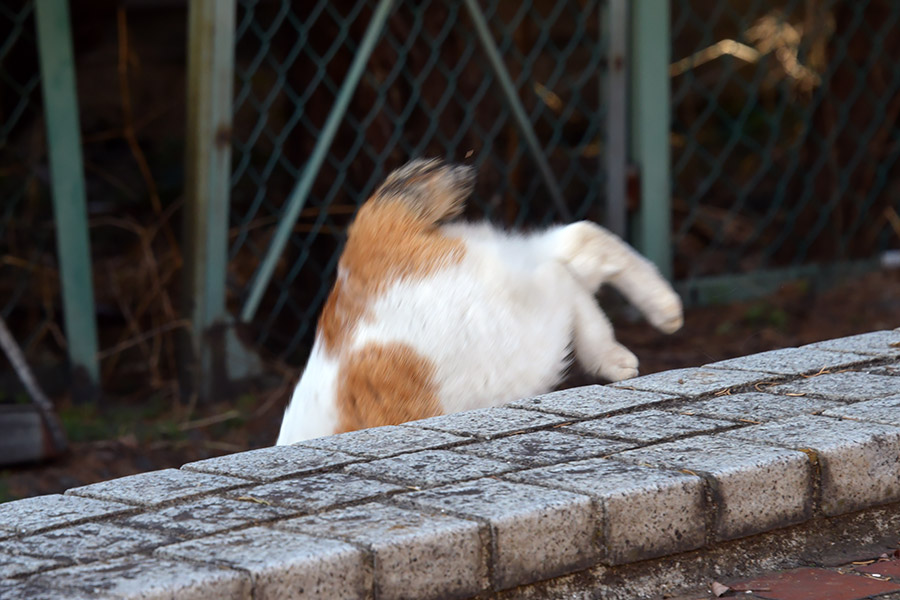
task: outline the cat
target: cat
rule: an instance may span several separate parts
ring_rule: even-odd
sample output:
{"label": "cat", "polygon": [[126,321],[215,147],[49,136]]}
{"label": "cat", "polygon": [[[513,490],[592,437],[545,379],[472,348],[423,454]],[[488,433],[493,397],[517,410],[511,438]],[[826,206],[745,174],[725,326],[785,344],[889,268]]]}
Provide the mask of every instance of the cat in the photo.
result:
{"label": "cat", "polygon": [[360,209],[348,232],[347,242],[339,262],[336,281],[320,317],[311,354],[286,411],[277,441],[279,445],[370,427],[395,424],[472,409],[490,407],[549,391],[563,379],[573,355],[589,373],[615,382],[637,375],[637,356],[616,341],[611,325],[597,303],[594,295],[605,281],[621,291],[659,330],[671,334],[683,323],[681,300],[655,267],[619,238],[593,222],[583,221],[528,233],[510,233],[487,223],[446,222],[460,214],[474,184],[474,168],[419,158],[394,171]]}

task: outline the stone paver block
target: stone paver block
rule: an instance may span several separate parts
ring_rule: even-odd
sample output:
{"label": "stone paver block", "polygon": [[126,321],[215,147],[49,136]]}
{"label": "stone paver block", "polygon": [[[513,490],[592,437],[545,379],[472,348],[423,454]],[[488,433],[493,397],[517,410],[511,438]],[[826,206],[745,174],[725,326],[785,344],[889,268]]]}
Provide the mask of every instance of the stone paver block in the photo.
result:
{"label": "stone paver block", "polygon": [[150,506],[248,484],[245,480],[228,477],[189,472],[176,469],[166,469],[119,478],[67,490],[65,495],[70,495],[122,502],[137,505]]}
{"label": "stone paver block", "polygon": [[301,534],[261,527],[221,534],[160,548],[155,554],[166,559],[186,559],[225,566],[249,572],[253,582],[254,599],[287,598],[354,599],[364,598],[371,587],[371,577],[365,564],[365,552],[341,541],[315,538]]}
{"label": "stone paver block", "polygon": [[[251,582],[249,576],[234,570],[208,565],[143,556],[130,556],[125,558],[70,567],[37,576],[33,582],[53,587],[74,589],[93,598],[111,598],[135,600],[206,600],[211,598],[236,600],[249,598],[251,593]],[[73,598],[68,592],[56,598]]]}
{"label": "stone paver block", "polygon": [[616,454],[609,458],[632,463],[683,470],[706,477],[716,505],[714,531],[717,539],[732,539],[803,521],[810,517],[812,509],[812,469],[807,456],[801,452],[720,437],[727,434],[712,436],[700,436]]}
{"label": "stone paver block", "polygon": [[429,450],[347,466],[346,470],[350,473],[411,486],[423,487],[439,485],[504,473],[521,467],[507,463],[444,450]]}
{"label": "stone paver block", "polygon": [[650,443],[666,439],[671,439],[699,433],[724,430],[736,426],[733,422],[650,409],[636,412],[578,423],[564,428],[582,433],[643,443]]}
{"label": "stone paver block", "polygon": [[300,442],[296,445],[343,452],[348,454],[371,458],[384,458],[404,453],[450,446],[469,439],[444,432],[400,426],[385,426],[344,433]]}
{"label": "stone paver block", "polygon": [[633,444],[617,441],[582,436],[556,429],[520,434],[498,439],[459,446],[455,451],[508,462],[531,466],[539,466],[563,463],[593,457],[602,456],[634,447]]}
{"label": "stone paver block", "polygon": [[564,417],[532,411],[501,407],[493,407],[439,416],[408,423],[403,426],[417,427],[448,432],[458,435],[471,436],[487,439],[500,435],[552,426],[566,421]]}
{"label": "stone paver block", "polygon": [[833,370],[872,360],[872,356],[860,354],[831,352],[812,348],[784,348],[726,360],[704,365],[704,368],[714,368],[744,370],[788,375],[793,374],[814,373],[824,370]]}
{"label": "stone paver block", "polygon": [[503,589],[577,570],[591,564],[596,557],[595,534],[597,527],[591,500],[588,496],[522,484],[490,479],[486,479],[403,495],[397,499],[417,506],[440,510],[470,518],[475,517],[488,522],[493,540],[493,584],[496,589]]}
{"label": "stone paver block", "polygon": [[841,372],[802,379],[779,385],[766,388],[766,392],[784,394],[799,394],[846,402],[856,402],[876,399],[893,395],[900,393],[900,381],[895,377],[855,372]]}
{"label": "stone paver block", "polygon": [[845,574],[818,568],[800,568],[762,576],[733,584],[743,589],[753,590],[753,597],[766,598],[777,600],[860,600],[899,590],[900,586],[896,582],[880,581],[857,575]]}
{"label": "stone paver block", "polygon": [[53,589],[30,582],[22,582],[14,580],[0,580],[0,598],[4,599],[51,600],[59,600],[64,597],[67,600],[97,600],[98,594],[78,592],[69,588],[64,593],[59,589]]}
{"label": "stone paver block", "polygon": [[226,493],[229,497],[242,499],[248,502],[267,502],[273,505],[287,507],[304,514],[318,512],[332,507],[359,501],[373,499],[391,493],[406,490],[406,487],[369,479],[365,479],[342,473],[326,473],[259,485]]}
{"label": "stone paver block", "polygon": [[900,394],[870,401],[844,405],[825,411],[824,415],[849,419],[887,424],[900,426]]}
{"label": "stone paver block", "polygon": [[639,406],[650,406],[673,400],[675,396],[617,388],[610,386],[594,385],[559,391],[531,398],[510,402],[507,406],[515,408],[526,409],[579,418],[589,418],[598,417]]}
{"label": "stone paver block", "polygon": [[293,445],[295,446],[277,446],[237,453],[190,463],[182,466],[182,470],[231,476],[256,481],[268,481],[342,466],[361,459],[347,454]]}
{"label": "stone paver block", "polygon": [[838,402],[811,397],[785,396],[756,392],[719,396],[701,400],[688,402],[669,410],[683,414],[694,414],[754,423],[766,422],[804,414],[813,414],[820,413],[828,409],[844,405]]}
{"label": "stone paver block", "polygon": [[[59,560],[32,557],[21,555],[16,555],[0,550],[0,578],[5,578],[34,573],[62,564]],[[0,598],[4,597],[0,594]]]}
{"label": "stone paver block", "polygon": [[600,512],[596,520],[603,523],[603,538],[606,549],[606,561],[612,564],[622,564],[695,549],[703,545],[706,533],[704,486],[701,478],[683,473],[628,464],[605,459],[591,459],[558,465],[509,474],[505,478],[589,495],[599,502]]}
{"label": "stone paver block", "polygon": [[702,368],[688,368],[662,372],[622,381],[613,385],[619,388],[640,390],[686,396],[695,396],[723,391],[732,388],[770,380],[774,377],[773,374],[760,372]]}
{"label": "stone paver block", "polygon": [[108,523],[86,523],[37,534],[19,539],[0,542],[0,553],[55,559],[61,562],[92,560],[110,558],[154,548],[175,541],[174,537],[155,532],[143,531]]}
{"label": "stone paver block", "polygon": [[837,515],[887,502],[900,500],[900,427],[881,424],[842,420],[821,416],[808,415],[781,421],[748,427],[723,434],[723,437],[733,437],[791,448],[812,450],[816,453],[821,470],[821,500],[823,513]]}
{"label": "stone paver block", "polygon": [[146,512],[120,520],[119,524],[140,529],[152,529],[189,538],[194,538],[281,517],[293,516],[299,513],[289,509],[267,505],[259,502],[245,501],[216,497],[202,499],[174,505]]}
{"label": "stone paver block", "polygon": [[374,578],[375,598],[443,598],[466,597],[480,593],[486,580],[486,557],[483,550],[478,523],[444,515],[430,515],[378,503],[362,505],[281,522],[275,526],[280,529],[323,537],[343,539],[365,546],[374,556]]}
{"label": "stone paver block", "polygon": [[27,534],[68,524],[76,524],[84,521],[127,511],[133,511],[134,507],[124,504],[79,497],[54,494],[29,498],[0,504],[0,529],[21,534]]}
{"label": "stone paver block", "polygon": [[802,347],[832,351],[856,353],[883,357],[900,356],[900,330],[885,330],[813,343]]}

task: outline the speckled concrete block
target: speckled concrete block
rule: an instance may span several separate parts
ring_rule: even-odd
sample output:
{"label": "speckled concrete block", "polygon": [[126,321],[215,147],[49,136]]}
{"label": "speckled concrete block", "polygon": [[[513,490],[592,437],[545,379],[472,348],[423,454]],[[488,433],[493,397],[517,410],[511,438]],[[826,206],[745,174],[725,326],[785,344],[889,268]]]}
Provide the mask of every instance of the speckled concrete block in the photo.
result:
{"label": "speckled concrete block", "polygon": [[0,580],[0,598],[5,599],[26,600],[61,600],[62,597],[66,600],[94,600],[107,597],[92,593],[80,592],[67,587],[65,590],[53,589],[30,582],[22,582],[15,580]]}
{"label": "speckled concrete block", "polygon": [[900,393],[900,381],[895,377],[869,374],[857,372],[842,372],[831,374],[824,374],[766,388],[768,393],[789,394],[799,394],[847,402],[856,402],[876,399],[893,395]]}
{"label": "speckled concrete block", "polygon": [[[22,555],[18,555],[7,552],[0,549],[0,579],[35,573],[64,563],[56,559],[38,558]],[[0,594],[0,598],[4,597]]]}
{"label": "speckled concrete block", "polygon": [[468,440],[466,438],[439,431],[398,426],[387,426],[361,430],[300,442],[296,445],[343,452],[348,454],[371,458],[385,458],[399,454],[423,450],[447,447]]}
{"label": "speckled concrete block", "polygon": [[688,368],[662,372],[623,381],[612,385],[619,388],[641,390],[662,393],[674,394],[680,396],[696,396],[718,392],[759,382],[772,380],[775,376],[770,373],[719,369],[697,368]]}
{"label": "speckled concrete block", "polygon": [[230,489],[240,485],[247,485],[247,481],[235,478],[188,472],[175,469],[162,470],[129,476],[67,490],[65,494],[127,503],[137,505],[150,506],[187,498],[220,490]]}
{"label": "speckled concrete block", "polygon": [[0,529],[21,534],[28,534],[60,526],[80,523],[91,519],[134,510],[133,506],[123,504],[73,496],[55,494],[29,498],[0,504]]}
{"label": "speckled concrete block", "polygon": [[900,426],[900,395],[869,401],[856,403],[849,405],[844,405],[824,411],[824,415],[861,421],[865,421]]}
{"label": "speckled concrete block", "polygon": [[[225,600],[244,600],[251,597],[251,582],[247,574],[214,566],[142,556],[131,556],[126,558],[71,567],[40,575],[33,579],[35,583],[61,589],[73,589],[92,598],[115,598],[125,600],[207,600],[213,598]],[[57,598],[70,598],[81,597],[68,592],[58,594]]]}
{"label": "speckled concrete block", "polygon": [[486,558],[483,553],[479,525],[475,522],[442,515],[430,515],[377,503],[363,505],[280,522],[275,526],[280,529],[323,537],[343,539],[365,546],[374,556],[374,578],[375,598],[461,598],[477,594],[483,589],[486,578]]}
{"label": "speckled concrete block", "polygon": [[800,416],[788,420],[743,428],[723,435],[764,443],[799,449],[809,449],[816,453],[821,469],[821,506],[826,515],[837,515],[888,502],[900,500],[900,427],[880,424],[840,420],[822,416]]}
{"label": "speckled concrete block", "polygon": [[273,505],[287,507],[303,514],[313,513],[344,504],[374,499],[394,492],[406,490],[407,487],[358,477],[342,473],[325,473],[260,485],[226,493],[229,497],[241,499],[246,502],[267,502]]}
{"label": "speckled concrete block", "polygon": [[202,499],[174,505],[146,512],[119,520],[117,523],[130,527],[156,530],[186,538],[194,538],[256,523],[260,523],[281,517],[293,516],[299,513],[290,509],[271,506],[258,502],[244,501],[215,497]]}
{"label": "speckled concrete block", "polygon": [[734,422],[680,414],[658,410],[650,409],[622,415],[582,422],[562,428],[587,434],[636,442],[644,444],[706,432],[720,431],[735,427]]}
{"label": "speckled concrete block", "polygon": [[675,396],[615,388],[617,387],[595,385],[564,390],[526,399],[511,402],[507,406],[515,408],[526,409],[578,418],[594,418],[614,413],[638,406],[649,407],[672,400]]}
{"label": "speckled concrete block", "polygon": [[634,445],[624,442],[582,436],[554,429],[514,435],[503,438],[459,446],[455,451],[527,466],[540,466],[567,462],[605,455],[634,447]]}
{"label": "speckled concrete block", "polygon": [[804,396],[802,397],[778,395],[756,392],[719,396],[697,401],[691,401],[680,405],[676,408],[666,409],[683,414],[692,414],[752,423],[766,422],[806,414],[815,414],[844,404],[839,402]]}
{"label": "speckled concrete block", "polygon": [[703,480],[697,476],[603,459],[591,459],[509,474],[503,478],[590,495],[598,501],[597,521],[602,523],[606,551],[605,562],[619,564],[692,550],[703,546],[706,534],[706,520]]}
{"label": "speckled concrete block", "polygon": [[800,348],[807,348],[872,355],[881,357],[900,356],[900,330],[885,330],[814,343]]}
{"label": "speckled concrete block", "polygon": [[485,479],[401,496],[396,499],[413,505],[481,519],[489,524],[493,540],[493,585],[495,589],[504,589],[577,570],[591,564],[596,557],[595,539],[597,527],[591,500],[588,496],[533,486],[490,479]]}
{"label": "speckled concrete block", "polygon": [[242,452],[186,464],[181,469],[188,471],[225,475],[261,482],[334,468],[360,460],[360,458],[338,452],[295,446],[276,446],[246,452]]}
{"label": "speckled concrete block", "polygon": [[521,467],[507,463],[458,453],[445,450],[429,450],[348,466],[346,469],[349,473],[410,486],[427,487],[504,473]]}
{"label": "speckled concrete block", "polygon": [[73,561],[78,562],[116,557],[150,549],[175,541],[173,537],[159,533],[139,530],[106,523],[86,523],[50,531],[18,539],[0,542],[0,553],[18,554],[36,557],[56,559],[62,563]]}
{"label": "speckled concrete block", "polygon": [[428,429],[437,430],[464,436],[473,436],[485,439],[490,439],[500,435],[548,427],[560,423],[566,422],[565,418],[538,412],[504,407],[494,407],[440,416],[408,423],[403,426],[418,427]]}
{"label": "speckled concrete block", "polygon": [[305,598],[353,600],[365,598],[371,587],[371,575],[365,565],[365,557],[363,551],[341,541],[315,538],[301,534],[260,527],[256,527],[167,546],[156,551],[157,556],[169,559],[183,559],[226,566],[250,573],[253,583],[253,597],[260,600],[282,598]]}
{"label": "speckled concrete block", "polygon": [[812,468],[806,455],[800,452],[719,437],[727,434],[712,436],[701,436],[612,455],[610,459],[687,471],[705,476],[716,506],[714,532],[717,539],[732,539],[804,521],[811,516],[813,482]]}
{"label": "speckled concrete block", "polygon": [[797,348],[785,348],[717,362],[705,365],[704,368],[714,368],[744,370],[788,375],[792,374],[815,373],[824,370],[832,370],[842,368],[872,360],[872,356],[859,354],[831,352],[812,348],[801,349]]}

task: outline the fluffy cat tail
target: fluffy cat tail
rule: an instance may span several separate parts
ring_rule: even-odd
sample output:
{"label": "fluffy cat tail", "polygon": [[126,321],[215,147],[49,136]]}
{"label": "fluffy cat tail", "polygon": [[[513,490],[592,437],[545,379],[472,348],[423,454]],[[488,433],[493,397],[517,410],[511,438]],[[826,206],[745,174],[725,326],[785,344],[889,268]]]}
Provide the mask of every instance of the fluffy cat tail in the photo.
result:
{"label": "fluffy cat tail", "polygon": [[475,179],[475,171],[471,166],[449,165],[438,159],[416,159],[393,171],[376,191],[371,200],[374,206],[390,203],[400,203],[417,220],[426,225],[431,226],[459,215],[463,210],[466,198],[471,194]]}

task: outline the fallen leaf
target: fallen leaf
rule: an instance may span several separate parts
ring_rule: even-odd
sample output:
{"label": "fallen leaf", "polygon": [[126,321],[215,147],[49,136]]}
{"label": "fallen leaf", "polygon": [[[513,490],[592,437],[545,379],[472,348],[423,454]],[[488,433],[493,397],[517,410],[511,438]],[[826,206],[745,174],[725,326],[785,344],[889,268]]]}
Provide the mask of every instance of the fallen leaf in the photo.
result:
{"label": "fallen leaf", "polygon": [[235,499],[242,501],[247,501],[265,505],[271,506],[271,502],[267,501],[267,500],[250,496],[241,496]]}
{"label": "fallen leaf", "polygon": [[713,581],[711,585],[711,591],[717,598],[722,596],[728,592],[732,589],[730,587],[725,585],[718,582]]}

